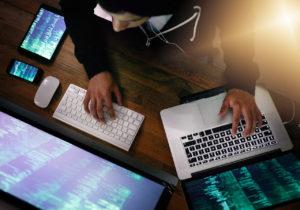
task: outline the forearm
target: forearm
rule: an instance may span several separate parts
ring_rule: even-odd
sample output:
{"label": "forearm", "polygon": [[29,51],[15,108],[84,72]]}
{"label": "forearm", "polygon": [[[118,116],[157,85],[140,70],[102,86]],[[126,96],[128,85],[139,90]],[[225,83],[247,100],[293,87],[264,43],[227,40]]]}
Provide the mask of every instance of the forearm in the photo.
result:
{"label": "forearm", "polygon": [[69,0],[62,0],[60,3],[65,19],[67,29],[73,42],[75,46],[75,55],[79,62],[83,64],[87,73],[89,78],[93,77],[96,74],[104,70],[109,70],[109,63],[107,53],[106,54],[105,38],[103,33],[101,33],[101,26],[100,28],[101,21],[93,14],[93,10],[96,5],[96,1],[87,1],[79,0],[75,1]]}

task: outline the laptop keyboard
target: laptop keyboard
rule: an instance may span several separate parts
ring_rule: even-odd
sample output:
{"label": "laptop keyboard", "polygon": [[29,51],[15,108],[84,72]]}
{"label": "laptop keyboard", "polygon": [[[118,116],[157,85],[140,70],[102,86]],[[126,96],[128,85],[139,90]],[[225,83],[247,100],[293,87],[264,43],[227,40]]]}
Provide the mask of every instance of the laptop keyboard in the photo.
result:
{"label": "laptop keyboard", "polygon": [[266,147],[272,146],[278,143],[278,142],[274,137],[266,119],[265,116],[262,116],[263,119],[261,128],[256,128],[255,133],[245,138],[242,134],[245,126],[245,120],[241,120],[239,124],[237,134],[234,136],[231,135],[231,130],[232,124],[227,124],[222,126],[192,134],[181,137],[182,142],[187,156],[190,167],[192,167],[203,164],[223,159],[242,154],[258,149]]}

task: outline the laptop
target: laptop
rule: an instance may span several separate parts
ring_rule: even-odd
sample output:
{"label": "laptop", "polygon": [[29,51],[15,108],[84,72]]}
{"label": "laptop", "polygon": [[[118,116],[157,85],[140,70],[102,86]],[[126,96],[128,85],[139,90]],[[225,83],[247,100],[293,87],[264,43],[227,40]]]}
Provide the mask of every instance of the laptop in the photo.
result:
{"label": "laptop", "polygon": [[[225,118],[220,118],[218,114],[224,98],[226,94],[225,90],[221,88],[206,92],[201,95],[186,98],[182,101],[187,103],[166,109],[161,111],[161,117],[178,176],[182,183],[190,209],[230,209],[236,207],[236,209],[258,209],[261,207],[267,207],[274,204],[269,202],[270,205],[251,205],[250,198],[245,195],[244,200],[239,202],[235,195],[229,196],[238,190],[239,184],[235,184],[233,180],[238,180],[227,171],[242,166],[239,173],[251,173],[242,167],[247,161],[266,160],[275,153],[279,156],[292,149],[293,145],[283,125],[279,115],[268,91],[262,87],[256,86],[255,99],[259,108],[263,114],[263,126],[260,128],[256,128],[255,133],[248,137],[244,137],[242,134],[245,124],[245,120],[241,120],[238,128],[238,133],[234,138],[231,134],[231,115],[229,112]],[[293,173],[299,174],[299,161],[295,163],[296,172],[294,169]],[[297,159],[293,154],[289,154],[288,158],[283,157],[283,160],[292,159]],[[254,180],[248,187],[248,191],[254,191]],[[295,178],[297,184],[300,183],[300,175]],[[222,181],[220,177],[226,179],[227,175],[227,182]],[[264,176],[266,173],[266,168],[264,173],[257,173]],[[273,196],[273,199],[279,202],[280,200]],[[299,193],[295,197],[300,196],[300,189],[297,189]],[[285,200],[290,200],[288,195]],[[248,199],[248,203],[243,202]],[[238,193],[242,193],[241,189]]]}
{"label": "laptop", "polygon": [[0,202],[7,204],[5,208],[12,209],[16,206],[22,209],[116,209],[138,210],[143,209],[165,209],[177,182],[177,178],[163,171],[148,166],[122,152],[103,144],[98,143],[74,130],[45,119],[10,102],[0,98]]}
{"label": "laptop", "polygon": [[223,119],[218,114],[220,109],[226,92],[222,92],[210,97],[204,98],[188,103],[162,110],[160,114],[163,124],[178,176],[180,180],[185,180],[202,171],[229,164],[277,150],[284,151],[292,149],[293,145],[283,125],[279,115],[268,91],[262,87],[256,86],[255,99],[258,106],[263,114],[263,127],[255,129],[255,134],[244,138],[242,134],[245,125],[245,121],[241,120],[238,128],[238,132],[236,136],[232,138],[231,131],[231,121],[232,119],[230,111]]}

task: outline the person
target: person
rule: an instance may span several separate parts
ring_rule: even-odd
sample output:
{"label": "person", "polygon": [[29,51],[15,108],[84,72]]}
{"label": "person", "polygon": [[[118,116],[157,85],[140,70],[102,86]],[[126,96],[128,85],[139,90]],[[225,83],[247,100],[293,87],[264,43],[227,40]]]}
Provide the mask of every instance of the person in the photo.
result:
{"label": "person", "polygon": [[[230,0],[226,1],[218,0],[193,0],[189,1],[177,0],[147,0],[143,1],[135,0],[76,0],[61,0],[60,4],[64,15],[67,28],[75,47],[75,54],[79,62],[83,64],[90,80],[88,84],[87,92],[83,103],[85,110],[100,122],[105,122],[103,108],[106,107],[109,113],[113,118],[114,114],[112,103],[112,95],[116,97],[118,104],[122,105],[122,94],[111,73],[111,62],[108,55],[108,44],[105,37],[106,32],[113,29],[123,40],[132,38],[131,43],[133,47],[140,44],[133,34],[143,34],[146,38],[146,49],[159,44],[169,46],[177,51],[197,57],[205,55],[212,56],[214,51],[212,47],[212,38],[216,27],[220,28],[222,39],[222,46],[224,53],[224,59],[226,63],[226,77],[228,81],[227,90],[219,115],[224,117],[230,108],[233,112],[232,127],[232,133],[236,134],[240,117],[245,118],[246,124],[243,135],[247,136],[252,133],[257,125],[260,126],[262,120],[260,111],[255,102],[254,96],[255,84],[258,77],[258,68],[252,60],[254,52],[253,47],[253,36],[251,32],[252,15],[251,10],[251,1]],[[105,12],[108,16],[100,18],[96,11]],[[108,21],[104,19],[111,19],[112,29],[107,27]]]}

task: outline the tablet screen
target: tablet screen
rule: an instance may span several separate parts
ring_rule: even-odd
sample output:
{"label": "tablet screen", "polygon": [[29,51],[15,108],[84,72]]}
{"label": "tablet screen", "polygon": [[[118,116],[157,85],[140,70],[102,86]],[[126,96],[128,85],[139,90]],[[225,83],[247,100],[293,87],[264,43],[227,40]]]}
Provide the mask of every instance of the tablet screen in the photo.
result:
{"label": "tablet screen", "polygon": [[28,51],[45,59],[50,60],[54,54],[60,42],[61,41],[66,30],[66,26],[64,21],[64,17],[51,11],[49,11],[45,8],[41,7],[36,16],[30,27],[30,28],[21,44],[20,48],[26,51]]}
{"label": "tablet screen", "polygon": [[43,209],[117,209],[140,210],[154,209],[160,198],[165,187],[163,185],[153,181],[141,175],[91,153],[28,124],[5,113],[0,111],[0,189],[37,207]]}
{"label": "tablet screen", "polygon": [[217,210],[220,209],[259,209],[269,207],[281,203],[300,198],[300,160],[292,153],[288,153],[288,154],[264,161],[227,171],[214,175],[189,181],[185,185],[187,196],[193,209]]}

